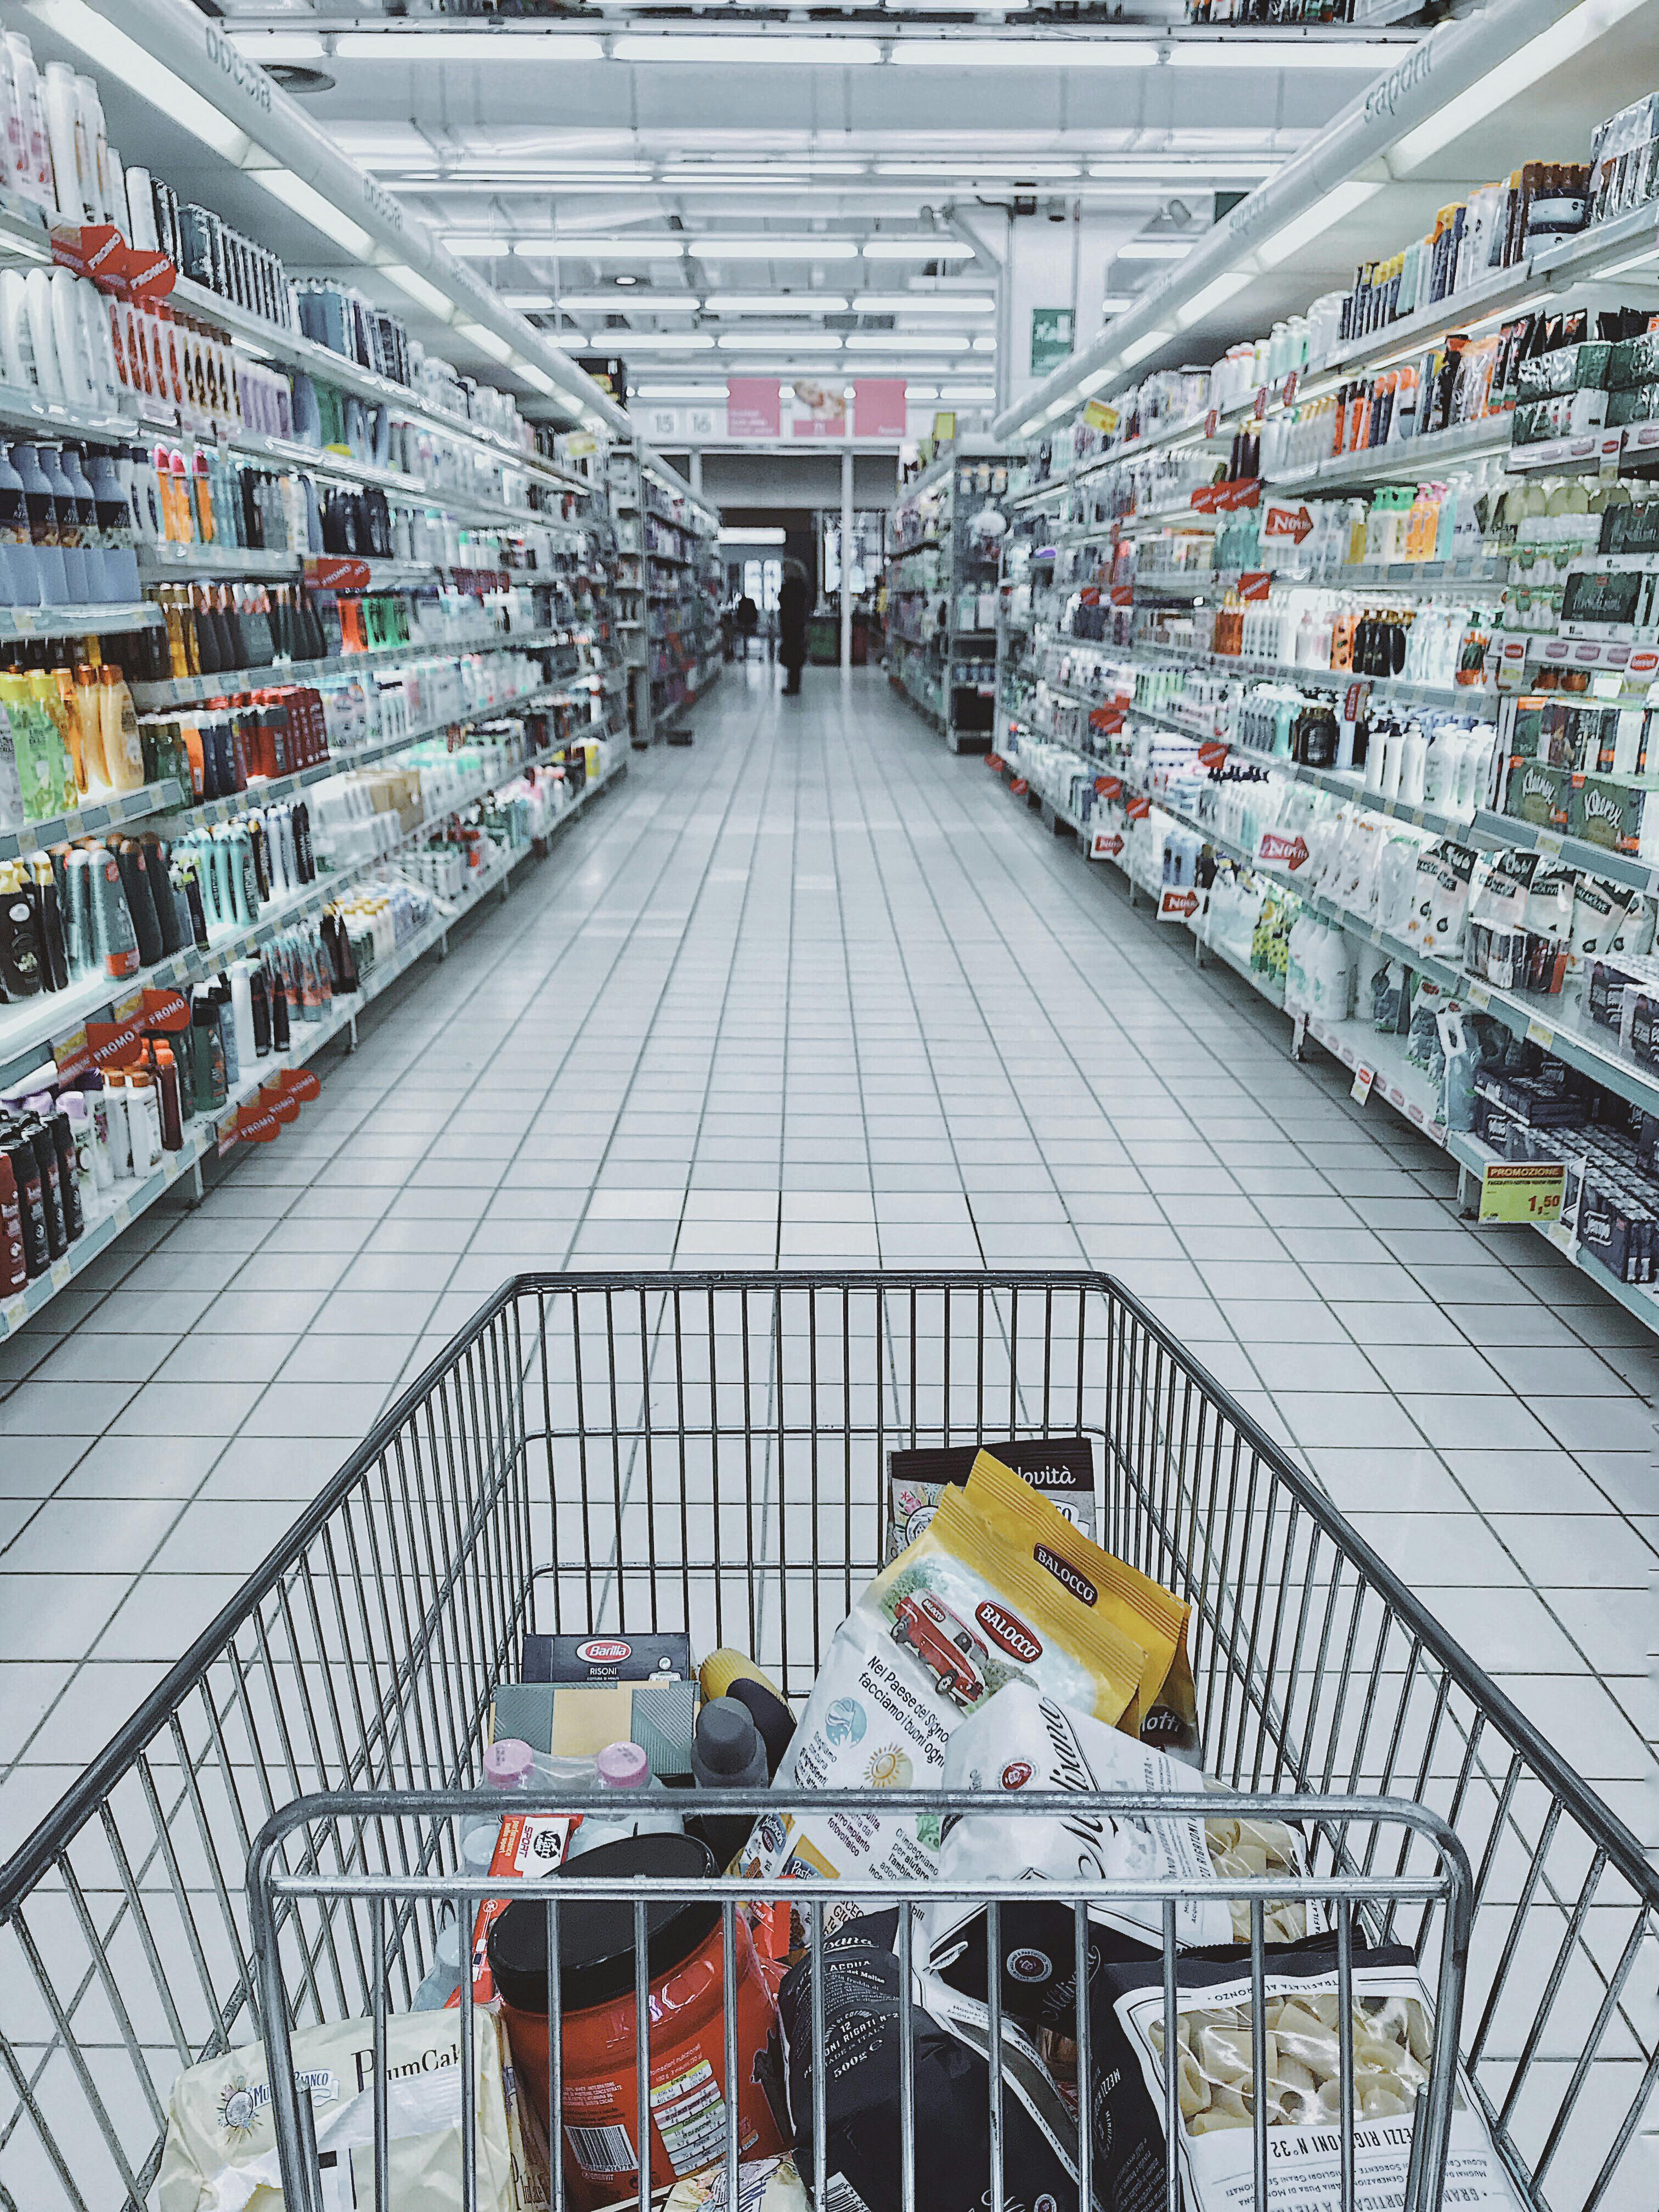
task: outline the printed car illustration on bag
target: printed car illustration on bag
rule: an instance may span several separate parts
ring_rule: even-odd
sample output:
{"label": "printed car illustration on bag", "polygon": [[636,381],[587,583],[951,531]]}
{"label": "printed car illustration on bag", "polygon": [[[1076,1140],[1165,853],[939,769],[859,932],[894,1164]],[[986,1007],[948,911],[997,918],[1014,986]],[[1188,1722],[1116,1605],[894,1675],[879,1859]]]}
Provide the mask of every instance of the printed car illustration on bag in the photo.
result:
{"label": "printed car illustration on bag", "polygon": [[987,1692],[988,1652],[986,1644],[949,1608],[927,1591],[916,1591],[901,1597],[894,1608],[892,1635],[896,1642],[913,1650],[935,1676],[939,1691],[963,1707],[972,1706]]}

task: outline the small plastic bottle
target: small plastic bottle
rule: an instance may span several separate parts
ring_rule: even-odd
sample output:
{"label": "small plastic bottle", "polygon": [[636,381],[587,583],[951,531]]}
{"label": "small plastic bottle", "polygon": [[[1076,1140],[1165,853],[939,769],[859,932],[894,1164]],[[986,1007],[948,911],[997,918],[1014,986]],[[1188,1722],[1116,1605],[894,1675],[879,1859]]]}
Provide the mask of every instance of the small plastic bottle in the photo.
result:
{"label": "small plastic bottle", "polygon": [[[483,1778],[477,1793],[481,1799],[496,1799],[504,1792],[530,1789],[534,1782],[534,1755],[531,1746],[520,1739],[503,1738],[488,1746],[483,1755]],[[470,1874],[488,1873],[499,1834],[502,1811],[481,1809],[477,1814],[463,1817],[459,1837],[463,1870]]]}
{"label": "small plastic bottle", "polygon": [[637,1743],[622,1742],[608,1746],[597,1755],[597,1778],[601,1793],[614,1793],[615,1810],[611,1804],[584,1815],[571,1840],[566,1858],[574,1857],[604,1844],[644,1833],[684,1833],[684,1824],[679,1814],[652,1809],[650,1797],[633,1794],[648,1791],[652,1778],[648,1756]]}
{"label": "small plastic bottle", "polygon": [[411,2009],[420,2011],[442,2009],[459,1988],[461,1949],[459,1923],[450,1919],[440,1930],[434,1942],[432,1966],[416,1992]]}

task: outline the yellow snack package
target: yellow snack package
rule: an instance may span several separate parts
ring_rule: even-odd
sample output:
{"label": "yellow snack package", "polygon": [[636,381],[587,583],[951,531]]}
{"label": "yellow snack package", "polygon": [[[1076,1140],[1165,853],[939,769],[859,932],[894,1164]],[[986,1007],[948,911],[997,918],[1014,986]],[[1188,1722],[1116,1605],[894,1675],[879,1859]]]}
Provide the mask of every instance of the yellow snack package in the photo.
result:
{"label": "yellow snack package", "polygon": [[1050,1577],[1141,1647],[1144,1658],[1135,1716],[1121,1719],[1117,1725],[1171,1757],[1197,1764],[1199,1743],[1195,1692],[1187,1647],[1189,1605],[1082,1534],[1054,1504],[988,1452],[979,1453],[963,1493],[967,1504],[1034,1574]]}
{"label": "yellow snack package", "polygon": [[884,1790],[939,1787],[947,1744],[960,1720],[1010,1682],[1024,1681],[1105,1723],[1135,1731],[1146,1653],[1097,1606],[1021,1554],[951,1486],[927,1528],[866,1587],[834,1638],[774,1786],[781,1790],[857,1790],[870,1792],[870,1810],[817,1816],[770,1811],[758,1818],[738,1870],[767,1878],[833,1880],[847,1873],[930,1878],[941,1836],[939,1819],[881,1811]]}

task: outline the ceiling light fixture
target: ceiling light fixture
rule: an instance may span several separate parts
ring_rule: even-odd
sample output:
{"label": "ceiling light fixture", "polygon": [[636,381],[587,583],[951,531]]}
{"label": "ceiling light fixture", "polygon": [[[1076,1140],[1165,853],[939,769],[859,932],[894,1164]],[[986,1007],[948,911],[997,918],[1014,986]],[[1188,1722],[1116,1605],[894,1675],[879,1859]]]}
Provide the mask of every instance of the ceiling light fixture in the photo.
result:
{"label": "ceiling light fixture", "polygon": [[1231,36],[1221,40],[1173,40],[1168,57],[1171,67],[1233,70],[1324,70],[1376,74],[1391,66],[1411,51],[1410,44],[1339,40],[1326,36],[1306,40],[1271,40]]}
{"label": "ceiling light fixture", "polygon": [[1105,39],[902,39],[893,43],[890,58],[895,64],[941,68],[1032,68],[1068,71],[1080,68],[1146,69],[1157,65],[1160,49],[1151,41]]}
{"label": "ceiling light fixture", "polygon": [[558,304],[562,312],[575,315],[611,313],[625,313],[630,316],[648,313],[690,314],[698,313],[699,302],[695,294],[620,289],[615,291],[560,295]]}
{"label": "ceiling light fixture", "polygon": [[1177,261],[1187,257],[1199,242],[1199,239],[1141,238],[1127,240],[1115,249],[1113,258],[1119,260]]}
{"label": "ceiling light fixture", "polygon": [[830,293],[805,292],[797,294],[711,294],[704,303],[708,312],[724,314],[845,313],[849,304],[847,295]]}
{"label": "ceiling light fixture", "polygon": [[[713,350],[715,341],[711,334],[699,331],[630,331],[626,334],[626,343],[629,352],[684,352]],[[617,334],[600,331],[585,334],[583,343],[601,343]]]}
{"label": "ceiling light fixture", "polygon": [[474,321],[465,321],[455,325],[456,336],[503,364],[514,357],[514,349],[511,343],[487,327]]}
{"label": "ceiling light fixture", "polygon": [[1122,367],[1131,366],[1170,340],[1174,333],[1170,328],[1158,328],[1147,332],[1122,348],[1121,358]]}
{"label": "ceiling light fixture", "polygon": [[694,34],[672,33],[659,34],[624,33],[612,40],[611,58],[624,63],[708,64],[723,67],[800,65],[837,67],[872,65],[881,62],[882,50],[876,40],[847,36]]}
{"label": "ceiling light fixture", "polygon": [[994,313],[994,298],[986,295],[936,293],[924,294],[874,292],[860,294],[853,300],[854,309],[863,313],[918,313],[974,318]]}
{"label": "ceiling light fixture", "polygon": [[912,236],[873,234],[864,240],[861,251],[865,259],[896,261],[916,260],[962,261],[974,258],[975,248],[963,240],[950,236]]}
{"label": "ceiling light fixture", "polygon": [[687,249],[694,258],[705,261],[726,259],[772,260],[840,260],[857,258],[859,248],[857,240],[843,236],[760,235],[722,236],[710,233],[687,240]]}
{"label": "ceiling light fixture", "polygon": [[530,292],[504,292],[499,295],[504,306],[516,312],[529,313],[552,312],[556,304],[551,294]]}
{"label": "ceiling light fixture", "polygon": [[860,352],[960,354],[972,349],[962,337],[929,331],[915,333],[854,333],[846,339],[847,350]]}
{"label": "ceiling light fixture", "polygon": [[798,335],[793,333],[744,331],[721,334],[719,342],[720,350],[736,352],[799,353],[804,356],[840,352],[842,349],[842,339],[836,334]]}
{"label": "ceiling light fixture", "polygon": [[325,51],[321,37],[314,33],[276,30],[259,32],[240,31],[231,33],[232,42],[241,53],[262,65],[270,63],[301,63],[324,58]]}
{"label": "ceiling light fixture", "polygon": [[447,320],[454,312],[454,304],[446,294],[422,273],[405,264],[388,264],[381,266],[379,273],[410,298],[441,319]]}
{"label": "ceiling light fixture", "polygon": [[322,192],[284,167],[247,168],[242,173],[316,230],[359,260],[368,260],[376,248],[374,235],[333,204]]}
{"label": "ceiling light fixture", "polygon": [[534,62],[563,64],[605,58],[603,40],[592,33],[501,30],[433,30],[389,28],[385,30],[343,32],[336,39],[335,52],[337,59],[404,64],[460,61],[505,63],[521,68]]}
{"label": "ceiling light fixture", "polygon": [[586,234],[523,234],[512,240],[512,252],[521,257],[597,261],[665,260],[682,258],[686,249],[687,240],[679,234],[605,237]]}
{"label": "ceiling light fixture", "polygon": [[1289,222],[1255,249],[1256,258],[1263,269],[1277,268],[1319,235],[1361,206],[1383,188],[1381,180],[1349,179],[1333,188],[1304,212]]}
{"label": "ceiling light fixture", "polygon": [[1176,309],[1175,319],[1177,328],[1183,330],[1198,322],[1248,286],[1253,279],[1248,270],[1225,271],[1201,289]]}

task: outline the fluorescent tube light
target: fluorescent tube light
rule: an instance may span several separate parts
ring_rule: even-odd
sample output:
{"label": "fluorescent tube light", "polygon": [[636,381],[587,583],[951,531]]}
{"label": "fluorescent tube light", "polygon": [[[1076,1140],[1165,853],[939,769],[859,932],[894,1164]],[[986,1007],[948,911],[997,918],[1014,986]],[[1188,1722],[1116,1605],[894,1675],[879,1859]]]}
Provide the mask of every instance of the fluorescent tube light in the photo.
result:
{"label": "fluorescent tube light", "polygon": [[374,234],[357,223],[315,188],[288,169],[279,167],[270,168],[250,168],[243,172],[251,180],[280,201],[318,232],[360,260],[368,260],[376,246]]}
{"label": "fluorescent tube light", "polygon": [[322,58],[326,52],[319,33],[297,31],[272,30],[261,32],[232,31],[231,41],[242,54],[263,66],[271,63],[303,63]]}
{"label": "fluorescent tube light", "polygon": [[1313,240],[1359,207],[1383,188],[1381,182],[1349,179],[1335,186],[1300,215],[1291,220],[1255,249],[1256,257],[1263,269],[1275,269]]}
{"label": "fluorescent tube light", "polygon": [[517,312],[529,313],[551,312],[556,304],[551,294],[537,292],[503,292],[499,295],[504,307]]}
{"label": "fluorescent tube light", "polygon": [[466,321],[455,325],[456,335],[500,362],[506,363],[513,359],[514,349],[510,343],[486,326],[473,321]]}
{"label": "fluorescent tube light", "polygon": [[1100,306],[1103,317],[1118,314],[1126,312],[1137,302],[1134,295],[1103,295]]}
{"label": "fluorescent tube light", "polygon": [[1274,40],[1231,36],[1218,40],[1173,40],[1168,58],[1171,67],[1241,70],[1329,70],[1376,74],[1404,58],[1412,48],[1402,43],[1338,40],[1327,36],[1306,40]]}
{"label": "fluorescent tube light", "polygon": [[94,63],[100,81],[117,84],[137,94],[165,114],[170,121],[239,167],[254,149],[254,141],[201,94],[83,0],[29,0],[30,12]]}
{"label": "fluorescent tube light", "polygon": [[1122,348],[1121,358],[1123,367],[1130,366],[1168,342],[1175,333],[1168,328],[1158,328],[1146,333]]}
{"label": "fluorescent tube light", "polygon": [[380,273],[409,297],[446,322],[454,314],[454,304],[448,295],[423,275],[405,264],[393,263],[382,265]]}
{"label": "fluorescent tube light", "polygon": [[721,351],[752,351],[775,353],[799,353],[804,356],[841,352],[842,341],[837,334],[797,336],[792,333],[743,331],[722,334],[719,341]]}
{"label": "fluorescent tube light", "polygon": [[724,404],[727,396],[726,384],[673,384],[642,383],[631,387],[637,397],[647,399],[699,402],[712,404]]}
{"label": "fluorescent tube light", "polygon": [[560,388],[551,376],[538,364],[515,354],[510,364],[517,374],[538,391],[550,396],[556,392]]}
{"label": "fluorescent tube light", "polygon": [[1411,174],[1432,155],[1467,130],[1485,122],[1502,106],[1594,42],[1642,4],[1642,0],[1581,0],[1579,3],[1403,136],[1388,155],[1389,167],[1395,178]]}
{"label": "fluorescent tube light", "polygon": [[975,317],[994,313],[995,301],[991,296],[981,295],[876,293],[857,295],[853,304],[857,312],[867,313],[908,313],[949,314],[963,317]]}
{"label": "fluorescent tube light", "polygon": [[1098,368],[1092,371],[1080,380],[1077,387],[1077,396],[1080,398],[1086,398],[1103,387],[1109,380],[1109,371]]}
{"label": "fluorescent tube light", "polygon": [[719,528],[717,542],[721,545],[781,545],[787,542],[787,532],[783,527],[773,526],[723,526]]}
{"label": "fluorescent tube light", "polygon": [[[562,312],[574,315],[610,313],[696,313],[700,304],[695,294],[642,291],[620,288],[611,291],[559,295],[558,306]],[[502,295],[508,299],[521,295]]]}
{"label": "fluorescent tube light", "polygon": [[390,28],[382,31],[341,33],[335,43],[337,58],[356,61],[413,63],[463,61],[507,62],[520,67],[533,61],[562,64],[605,58],[602,40],[591,33],[477,30]]}
{"label": "fluorescent tube light", "polygon": [[997,349],[997,340],[994,334],[982,333],[974,337],[971,341],[971,350],[975,353],[994,352]]}
{"label": "fluorescent tube light", "polygon": [[[995,402],[994,390],[989,387],[979,388],[966,387],[959,388],[941,387],[937,396],[939,402],[949,404],[990,406]],[[918,391],[914,396],[919,398],[925,396]]]}
{"label": "fluorescent tube light", "polygon": [[1178,329],[1185,329],[1198,322],[1252,282],[1249,271],[1234,270],[1224,272],[1203,287],[1175,311],[1175,320]]}
{"label": "fluorescent tube light", "polygon": [[1080,68],[1149,68],[1157,65],[1160,49],[1151,41],[1100,39],[970,38],[957,39],[899,39],[892,46],[890,58],[895,64],[944,68],[1034,68],[1067,71]]}
{"label": "fluorescent tube light", "polygon": [[586,334],[581,342],[602,347],[613,340],[625,343],[627,353],[659,352],[684,352],[712,350],[715,341],[711,334],[697,331],[630,332],[621,334],[600,331]]}
{"label": "fluorescent tube light", "polygon": [[1287,156],[1256,156],[1171,153],[1164,155],[1132,155],[1090,161],[1087,172],[1091,179],[1175,185],[1224,177],[1271,174],[1282,166]]}
{"label": "fluorescent tube light", "polygon": [[490,258],[507,256],[512,250],[511,236],[470,233],[443,234],[441,241],[447,251],[461,258]]}
{"label": "fluorescent tube light", "polygon": [[1063,394],[1049,404],[1044,411],[1042,419],[1046,422],[1052,421],[1070,410],[1076,404],[1072,394]]}
{"label": "fluorescent tube light", "polygon": [[512,240],[512,252],[521,257],[600,261],[655,260],[682,258],[686,249],[686,239],[679,234],[642,235],[619,234],[614,237],[550,234],[520,234]]}
{"label": "fluorescent tube light", "polygon": [[1112,258],[1120,260],[1176,261],[1185,258],[1200,241],[1196,237],[1189,239],[1142,238],[1128,240],[1116,248]]}
{"label": "fluorescent tube light", "polygon": [[865,239],[861,251],[866,259],[897,261],[915,260],[960,261],[973,258],[975,249],[967,241],[951,236],[912,236],[877,234]]}
{"label": "fluorescent tube light", "polygon": [[829,293],[805,292],[798,294],[711,294],[704,302],[708,312],[720,313],[804,313],[846,312],[849,304],[846,295]]}
{"label": "fluorescent tube light", "polygon": [[843,236],[721,236],[706,234],[688,240],[688,250],[693,258],[702,260],[737,259],[772,260],[836,260],[858,258],[858,241]]}
{"label": "fluorescent tube light", "polygon": [[918,333],[850,334],[846,339],[847,350],[857,352],[878,352],[886,355],[915,353],[957,355],[971,349],[961,337],[928,331]]}
{"label": "fluorescent tube light", "polygon": [[663,35],[625,33],[612,40],[612,59],[627,63],[708,64],[722,66],[813,65],[832,67],[869,65],[881,62],[881,46],[873,38],[781,34],[777,36],[668,33]]}

